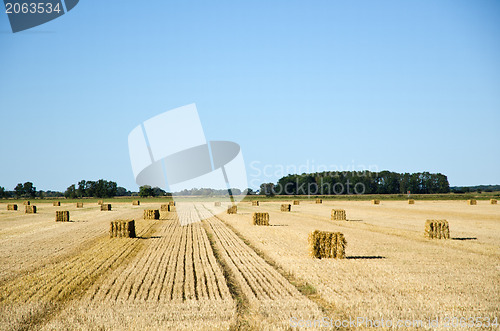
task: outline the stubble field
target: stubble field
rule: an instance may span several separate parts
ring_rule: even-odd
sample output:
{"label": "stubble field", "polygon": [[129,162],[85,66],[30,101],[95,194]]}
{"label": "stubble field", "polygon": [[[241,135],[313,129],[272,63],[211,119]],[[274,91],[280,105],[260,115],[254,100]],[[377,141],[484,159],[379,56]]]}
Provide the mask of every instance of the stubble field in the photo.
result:
{"label": "stubble field", "polygon": [[[176,210],[188,218],[206,220],[181,227],[175,212],[166,220],[143,220],[143,209],[159,207],[160,203],[112,203],[112,211],[101,211],[96,203],[89,203],[77,209],[75,204],[64,203],[59,207],[37,201],[38,214],[25,214],[22,207],[17,211],[7,211],[6,202],[0,205],[0,329],[116,329],[286,329],[300,321],[317,320],[322,318],[343,319],[362,317],[368,319],[417,319],[475,317],[494,319],[500,317],[500,206],[481,201],[475,206],[469,206],[463,201],[417,201],[413,206],[401,201],[387,201],[375,206],[366,201],[326,201],[318,205],[310,200],[302,200],[300,205],[292,205],[292,212],[280,212],[280,204],[285,202],[261,202],[259,207],[246,202],[240,203],[237,215],[226,215],[224,206],[217,209],[213,203],[179,203]],[[308,256],[307,237],[312,230],[343,232],[348,242],[346,259],[313,259]],[[450,225],[451,240],[429,240],[423,236],[425,219],[447,219]],[[108,238],[109,222],[118,219],[135,219],[138,238]],[[270,226],[252,226],[252,214],[257,211],[270,213]],[[330,213],[333,208],[346,210],[348,221],[330,221]],[[69,210],[72,222],[55,222],[55,210]]]}

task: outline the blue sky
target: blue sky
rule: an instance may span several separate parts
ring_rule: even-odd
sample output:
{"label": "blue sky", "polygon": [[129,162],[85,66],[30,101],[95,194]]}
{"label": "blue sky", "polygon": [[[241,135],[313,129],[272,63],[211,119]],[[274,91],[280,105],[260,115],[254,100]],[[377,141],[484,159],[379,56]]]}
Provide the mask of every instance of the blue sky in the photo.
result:
{"label": "blue sky", "polygon": [[24,32],[12,34],[5,12],[0,13],[0,185],[10,189],[20,182],[31,181],[41,190],[64,190],[81,179],[109,179],[131,190],[137,190],[128,156],[127,137],[131,130],[146,119],[176,107],[196,103],[208,140],[229,140],[241,144],[250,183],[275,182],[287,167],[314,171],[314,166],[324,165],[331,169],[349,170],[360,167],[401,172],[427,171],[445,173],[453,185],[500,184],[500,124],[500,4],[496,1],[200,1],[102,1],[82,0],[73,10],[58,19]]}

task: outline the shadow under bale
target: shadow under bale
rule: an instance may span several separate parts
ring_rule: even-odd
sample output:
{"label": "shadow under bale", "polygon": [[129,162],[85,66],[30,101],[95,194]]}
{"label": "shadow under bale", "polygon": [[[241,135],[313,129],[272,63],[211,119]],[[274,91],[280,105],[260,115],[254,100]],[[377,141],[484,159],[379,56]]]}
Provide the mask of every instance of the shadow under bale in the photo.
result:
{"label": "shadow under bale", "polygon": [[349,256],[345,258],[347,259],[351,259],[355,260],[362,259],[385,259],[385,257],[381,256]]}

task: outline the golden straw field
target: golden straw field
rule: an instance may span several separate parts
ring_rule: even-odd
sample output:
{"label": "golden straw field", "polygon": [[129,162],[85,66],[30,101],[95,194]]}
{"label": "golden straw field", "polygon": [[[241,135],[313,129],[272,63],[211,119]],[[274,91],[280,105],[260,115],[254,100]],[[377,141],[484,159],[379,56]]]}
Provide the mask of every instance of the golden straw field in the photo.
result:
{"label": "golden straw field", "polygon": [[[239,203],[236,214],[227,214],[228,205],[215,206],[213,201],[205,203],[179,202],[174,211],[159,219],[144,219],[144,209],[159,209],[162,204],[145,201],[136,204],[111,201],[112,211],[102,211],[97,203],[85,202],[82,209],[61,199],[61,206],[53,206],[52,202],[31,201],[37,208],[36,214],[26,214],[23,205],[18,203],[18,210],[7,210],[7,202],[0,205],[0,330],[36,329],[53,330],[225,330],[295,329],[290,321],[318,321],[325,317],[339,320],[359,317],[375,319],[484,318],[500,318],[500,207],[478,199],[477,205],[468,205],[466,201],[389,201],[381,200],[377,206],[368,201],[339,201],[304,199],[299,204],[283,200]],[[346,241],[345,258],[314,258],[309,255],[308,235],[316,230],[342,234]],[[110,223],[117,220],[135,220],[136,238],[109,238]],[[424,233],[427,220],[447,220],[450,239],[428,239]],[[269,224],[254,225],[253,213],[269,213]],[[55,222],[56,211],[69,211],[70,222]],[[332,220],[333,209],[345,210],[346,220]],[[205,220],[180,226],[179,217]],[[290,211],[281,211],[284,203],[292,205]]]}

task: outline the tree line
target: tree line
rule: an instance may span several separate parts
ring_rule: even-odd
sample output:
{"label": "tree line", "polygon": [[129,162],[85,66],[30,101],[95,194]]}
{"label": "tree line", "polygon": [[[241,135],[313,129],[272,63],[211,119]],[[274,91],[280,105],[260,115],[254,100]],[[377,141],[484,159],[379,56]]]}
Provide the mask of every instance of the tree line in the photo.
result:
{"label": "tree line", "polygon": [[450,188],[447,176],[440,173],[418,172],[420,173],[399,173],[387,171],[376,172],[364,171],[336,171],[334,172],[325,172],[317,173],[285,176],[279,179],[277,183],[265,183],[260,186],[260,194],[265,195],[333,195],[356,194],[405,194],[409,192],[417,194],[450,193]]}
{"label": "tree line", "polygon": [[117,196],[129,196],[134,193],[122,187],[117,186],[116,182],[101,179],[97,181],[89,181],[83,180],[68,187],[65,192],[37,190],[32,182],[19,183],[12,191],[5,190],[5,188],[0,186],[0,198],[29,198],[33,199],[37,197],[39,198],[54,197],[79,198],[87,197],[106,198]]}
{"label": "tree line", "polygon": [[[279,179],[277,183],[263,183],[260,187],[260,195],[327,195],[350,194],[405,194],[409,191],[414,194],[449,193],[450,189],[447,177],[440,173],[421,172],[417,173],[399,173],[387,171],[378,172],[362,171],[339,171],[285,176]],[[100,179],[96,181],[83,180],[69,186],[64,193],[55,191],[37,191],[32,182],[19,183],[11,192],[0,186],[0,198],[33,198],[56,197],[77,198],[89,197],[102,198],[110,198],[116,196],[138,196],[145,197],[168,196],[173,195],[157,187],[141,186],[138,192],[132,192],[123,187],[119,187],[116,182]],[[229,190],[218,190],[207,188],[193,189],[174,193],[178,195],[191,196],[213,196],[228,195]],[[233,195],[250,194],[255,193],[250,189],[244,191],[234,188],[230,190]],[[457,193],[463,193],[458,190],[451,190]],[[492,186],[487,189],[498,188]]]}

